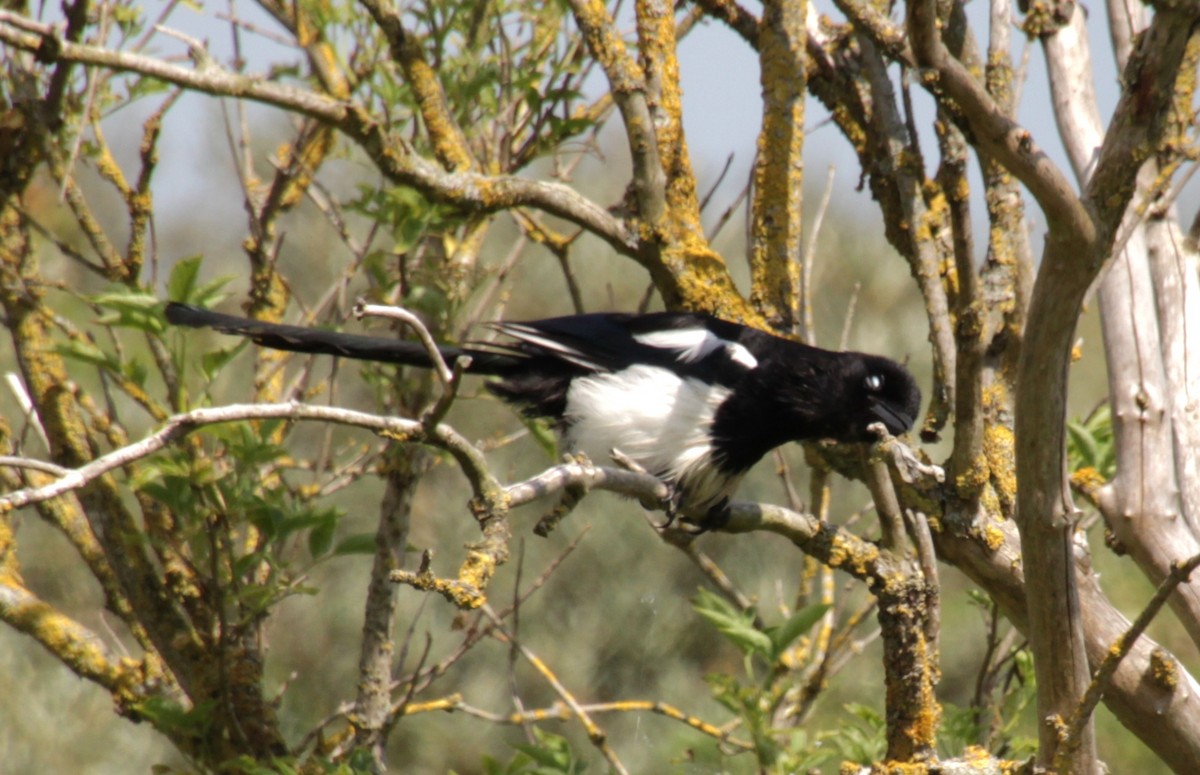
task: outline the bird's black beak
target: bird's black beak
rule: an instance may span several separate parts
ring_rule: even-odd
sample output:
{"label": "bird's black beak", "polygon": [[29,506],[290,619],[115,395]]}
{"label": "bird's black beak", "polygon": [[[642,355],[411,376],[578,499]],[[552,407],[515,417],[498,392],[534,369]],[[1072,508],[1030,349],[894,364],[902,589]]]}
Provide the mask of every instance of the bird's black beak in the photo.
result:
{"label": "bird's black beak", "polygon": [[876,399],[871,399],[870,411],[883,422],[888,431],[893,435],[898,435],[908,431],[913,425],[913,418],[906,414],[893,408],[883,401]]}

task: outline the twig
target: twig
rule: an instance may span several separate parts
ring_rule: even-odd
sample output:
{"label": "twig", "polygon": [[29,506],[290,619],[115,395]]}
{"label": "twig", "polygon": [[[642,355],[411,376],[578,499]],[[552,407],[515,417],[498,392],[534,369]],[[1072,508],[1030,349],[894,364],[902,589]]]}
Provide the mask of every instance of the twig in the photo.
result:
{"label": "twig", "polygon": [[197,409],[170,417],[163,427],[141,440],[117,449],[65,474],[47,485],[14,491],[0,496],[0,510],[17,508],[51,499],[80,488],[101,476],[161,450],[194,430],[206,425],[250,420],[281,419],[320,421],[365,428],[395,439],[432,444],[451,452],[462,465],[479,496],[489,485],[499,489],[480,456],[468,441],[446,424],[438,425],[429,432],[417,421],[392,417],[384,417],[347,409],[290,402],[277,404],[236,404],[223,407]]}
{"label": "twig", "polygon": [[607,741],[606,733],[596,725],[588,713],[543,661],[524,645],[512,637],[502,621],[490,607],[484,604],[482,610],[495,626],[497,637],[513,644],[524,659],[540,673],[547,682],[562,699],[582,724],[590,740],[601,752],[612,768],[623,775],[629,774]]}
{"label": "twig", "polygon": [[800,280],[800,296],[802,307],[802,313],[800,317],[800,338],[803,343],[814,344],[814,326],[812,302],[812,275],[816,257],[818,239],[827,210],[831,200],[836,167],[831,164],[828,168],[824,190],[820,199],[808,233],[807,244],[803,253]]}
{"label": "twig", "polygon": [[861,289],[861,281],[856,281],[847,304],[847,309],[842,331],[839,340],[839,349],[843,350],[847,348],[857,303]]}
{"label": "twig", "polygon": [[731,220],[734,215],[749,196],[752,182],[748,179],[747,183],[743,186],[740,192],[724,211],[723,211],[705,238],[710,242],[714,241],[724,228]]}
{"label": "twig", "polygon": [[868,461],[866,483],[872,495],[882,532],[881,544],[884,548],[903,553],[906,549],[905,534],[900,506],[886,465],[882,460]]}
{"label": "twig", "polygon": [[603,67],[614,100],[621,114],[632,158],[634,187],[639,218],[646,223],[658,223],[666,208],[666,177],[655,132],[656,123],[647,98],[645,72],[629,53],[612,17],[604,5],[587,3],[582,0],[570,0],[576,23],[593,56]]}
{"label": "twig", "polygon": [[281,419],[328,422],[367,429],[394,440],[429,444],[449,451],[462,466],[478,498],[502,499],[511,506],[518,506],[559,491],[570,485],[612,491],[651,502],[663,502],[670,495],[667,485],[652,475],[607,467],[575,463],[556,466],[524,481],[502,488],[491,475],[479,451],[453,428],[443,423],[428,429],[416,420],[380,416],[353,410],[294,402],[272,404],[235,404],[222,407],[196,409],[170,417],[161,428],[141,440],[116,449],[76,469],[63,470],[55,481],[39,487],[24,488],[0,496],[0,511],[18,508],[51,499],[85,486],[96,478],[155,453],[202,426],[250,420]]}
{"label": "twig", "polygon": [[[749,611],[754,610],[754,600],[742,592],[716,562],[706,554],[698,549],[694,540],[682,544],[672,543],[678,548],[694,563],[701,572],[725,598],[734,604],[742,611]],[[764,623],[756,612],[754,619],[754,627],[759,628],[764,627]]]}
{"label": "twig", "polygon": [[[423,703],[414,703],[405,710],[408,715],[433,711],[458,712],[494,723],[509,725],[523,725],[548,719],[569,720],[573,717],[573,709],[560,701],[546,708],[531,709],[509,714],[495,713],[475,707],[464,702],[458,693],[444,698]],[[668,703],[642,700],[627,700],[600,703],[580,704],[580,708],[591,714],[618,712],[655,713],[680,722],[727,745],[747,751],[754,749],[752,742],[732,738],[727,731],[684,712]]]}
{"label": "twig", "polygon": [[782,448],[776,448],[773,452],[773,457],[776,467],[776,472],[783,487],[788,508],[799,511],[804,509],[803,501],[792,480],[792,472]]}
{"label": "twig", "polygon": [[422,415],[421,421],[423,425],[430,427],[435,426],[444,419],[457,396],[463,375],[470,366],[472,360],[470,356],[460,355],[455,359],[450,377],[446,382],[442,383],[443,391],[433,406]]}
{"label": "twig", "polygon": [[[864,647],[878,636],[881,631],[877,629],[858,641],[852,637],[853,632],[876,607],[876,599],[870,598],[863,606],[845,618],[842,629],[831,637],[829,645],[819,657],[815,668],[808,673],[791,707],[787,709],[785,716],[793,725],[800,725],[811,712],[820,693],[827,688],[829,679],[854,655],[861,654]],[[832,606],[823,619],[829,620],[828,624],[822,624],[823,629],[833,628],[834,612]]]}
{"label": "twig", "polygon": [[1182,562],[1173,563],[1169,574],[1160,584],[1149,602],[1123,635],[1109,648],[1103,661],[1096,671],[1077,709],[1072,715],[1055,758],[1055,768],[1061,771],[1061,765],[1077,748],[1084,730],[1120,664],[1178,586],[1187,581],[1190,575],[1200,564],[1200,553]]}
{"label": "twig", "polygon": [[707,193],[702,196],[700,203],[699,208],[702,213],[707,210],[708,206],[727,175],[732,165],[734,158],[734,154],[730,153],[727,157],[721,171]]}
{"label": "twig", "polygon": [[526,480],[507,486],[504,490],[504,494],[511,506],[518,506],[560,491],[570,486],[578,486],[587,490],[598,489],[616,492],[636,498],[646,503],[665,502],[670,495],[667,485],[650,474],[594,465],[589,463],[568,463],[556,466]]}
{"label": "twig", "polygon": [[71,470],[50,462],[15,456],[0,456],[0,466],[6,467],[30,469],[39,471],[60,477],[64,476]]}
{"label": "twig", "polygon": [[[72,178],[72,170],[76,164],[83,141],[84,129],[81,125],[73,138],[66,158],[63,164],[63,179],[58,195],[58,202],[60,206],[64,201],[67,193],[68,183]],[[85,68],[86,86],[83,108],[81,114],[85,122],[91,117],[94,107],[97,84],[101,80],[93,68]],[[103,40],[108,36],[110,16],[110,6],[107,2],[100,5],[100,18],[97,38]]]}
{"label": "twig", "polygon": [[1069,224],[1073,229],[1091,223],[1091,218],[1062,170],[1038,147],[1029,131],[1006,115],[962,62],[951,55],[941,38],[936,7],[932,0],[916,0],[909,8],[907,31],[918,65],[936,72],[938,85],[962,113],[972,128],[980,146],[1000,162],[1029,189],[1053,227]]}
{"label": "twig", "polygon": [[435,373],[445,389],[449,390],[453,384],[454,377],[431,334],[419,317],[404,308],[392,306],[369,304],[360,299],[355,305],[353,312],[358,319],[367,316],[378,316],[398,320],[406,324],[416,332],[432,362]]}
{"label": "twig", "polygon": [[214,64],[205,44],[198,39],[183,32],[158,24],[156,31],[166,36],[175,38],[185,43],[189,50],[189,55],[197,66],[203,70]]}
{"label": "twig", "polygon": [[281,47],[295,49],[300,48],[296,39],[280,35],[262,26],[235,16],[231,14],[217,11],[213,14],[216,19],[230,22],[230,24],[264,38]]}
{"label": "twig", "polygon": [[940,651],[940,582],[936,554],[926,514],[906,508],[903,512],[905,524],[916,548],[917,557],[925,583],[925,602],[924,633],[931,652],[936,657]]}
{"label": "twig", "polygon": [[[491,633],[493,625],[488,623],[472,627],[455,650],[439,662],[423,670],[418,669],[393,683],[393,687],[409,684],[415,686],[414,694],[426,688],[436,679],[445,673],[455,664],[479,641]],[[552,575],[579,545],[590,528],[585,527],[574,540],[559,553],[533,583],[522,593],[516,602],[523,603],[544,586]],[[513,611],[511,607],[498,613],[501,619],[507,618]],[[393,714],[399,709],[394,707]]]}
{"label": "twig", "polygon": [[47,449],[50,447],[49,440],[33,402],[19,375],[14,372],[6,372],[4,378],[11,392],[17,401],[26,420],[27,424],[32,426],[45,445]]}
{"label": "twig", "polygon": [[55,27],[0,9],[0,42],[15,50],[37,53],[52,51],[57,60],[135,73],[191,90],[219,96],[236,96],[309,116],[341,130],[370,154],[391,183],[413,186],[438,201],[454,204],[473,210],[489,212],[513,206],[530,205],[582,226],[602,238],[623,256],[638,257],[637,238],[630,226],[566,185],[508,175],[486,175],[469,171],[448,171],[435,161],[412,154],[408,148],[383,135],[374,115],[365,106],[261,78],[235,73],[209,62],[202,68],[189,68],[144,55],[62,40]]}
{"label": "twig", "polygon": [[[518,557],[514,571],[513,592],[513,600],[510,606],[513,638],[508,653],[507,676],[512,704],[515,709],[515,715],[523,716],[525,709],[524,704],[520,695],[517,673],[517,664],[519,655],[517,644],[520,632],[520,622],[521,602],[520,587],[525,555],[524,554],[525,545],[523,540],[519,542]],[[535,744],[536,738],[532,729],[532,724],[526,723],[521,726],[528,743]]]}

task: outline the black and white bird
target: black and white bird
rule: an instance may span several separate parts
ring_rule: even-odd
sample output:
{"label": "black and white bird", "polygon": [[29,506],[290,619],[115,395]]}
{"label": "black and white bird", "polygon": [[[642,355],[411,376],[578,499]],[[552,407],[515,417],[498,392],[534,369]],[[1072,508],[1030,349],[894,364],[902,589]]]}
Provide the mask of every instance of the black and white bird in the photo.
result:
{"label": "black and white bird", "polygon": [[[646,314],[597,313],[492,325],[512,341],[506,344],[469,347],[439,346],[448,364],[461,354],[472,358],[467,372],[498,377],[487,389],[531,416],[554,420],[567,448],[603,462],[615,448],[672,486],[679,512],[700,517],[719,514],[747,471],[768,452],[786,442],[825,439],[856,443],[875,439],[867,426],[881,422],[894,436],[910,430],[921,404],[920,389],[904,365],[869,353],[827,351],[704,314],[663,312]],[[171,302],[165,309],[168,322],[243,336],[269,348],[430,368],[428,351],[419,343],[257,321]]]}

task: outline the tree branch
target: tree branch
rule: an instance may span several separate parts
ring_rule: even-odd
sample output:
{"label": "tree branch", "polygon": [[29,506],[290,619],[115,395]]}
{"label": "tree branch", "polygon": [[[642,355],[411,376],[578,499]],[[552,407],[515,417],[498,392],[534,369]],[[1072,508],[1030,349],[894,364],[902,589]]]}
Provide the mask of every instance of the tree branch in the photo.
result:
{"label": "tree branch", "polygon": [[447,100],[436,73],[426,61],[418,40],[404,27],[395,5],[386,5],[378,0],[359,0],[382,30],[388,42],[393,57],[401,67],[414,96],[426,129],[429,133],[435,155],[447,170],[463,170],[476,166],[463,133],[451,114]]}
{"label": "tree branch", "polygon": [[1200,565],[1200,553],[1181,563],[1173,565],[1171,571],[1156,590],[1150,601],[1122,636],[1112,646],[1099,666],[1079,706],[1070,720],[1056,765],[1060,769],[1067,765],[1082,736],[1084,727],[1089,721],[1121,663],[1161,609],[1176,587],[1187,580],[1192,572]]}
{"label": "tree branch", "polygon": [[645,72],[629,55],[612,18],[601,3],[571,0],[574,16],[592,55],[600,64],[607,77],[614,100],[622,117],[633,162],[633,185],[636,196],[638,213],[647,224],[655,227],[666,212],[666,193],[667,179],[661,162],[652,111],[647,101]]}
{"label": "tree branch", "polygon": [[[211,95],[248,99],[313,117],[337,127],[363,147],[391,182],[412,186],[437,201],[483,212],[492,212],[519,206],[531,206],[565,219],[596,234],[621,254],[637,258],[637,239],[628,226],[566,185],[507,175],[492,176],[471,172],[447,172],[435,163],[411,154],[403,145],[386,134],[362,106],[256,77],[231,73],[210,62],[197,70],[169,64],[151,57],[61,41],[50,25],[41,25],[7,11],[0,11],[0,42],[57,61],[70,61],[125,72],[136,73]],[[21,28],[36,28],[38,32],[26,32]]]}
{"label": "tree branch", "polygon": [[1051,226],[1086,232],[1090,219],[1069,181],[1062,172],[1034,142],[1029,132],[1010,118],[963,65],[949,53],[938,31],[937,14],[934,0],[912,0],[908,6],[907,27],[915,56],[919,65],[932,71],[923,77],[930,77],[962,112],[981,148],[1012,172],[1031,192],[1046,215]]}
{"label": "tree branch", "polygon": [[806,82],[806,3],[769,0],[765,5],[758,41],[763,107],[763,116],[755,165],[750,234],[751,302],[778,331],[793,332],[800,328],[800,263],[802,230],[803,153]]}

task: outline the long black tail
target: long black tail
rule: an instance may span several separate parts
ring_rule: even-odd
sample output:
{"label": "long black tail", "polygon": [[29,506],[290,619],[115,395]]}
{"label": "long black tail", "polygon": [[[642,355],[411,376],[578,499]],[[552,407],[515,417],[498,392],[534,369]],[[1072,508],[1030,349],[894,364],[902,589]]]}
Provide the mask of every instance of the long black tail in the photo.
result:
{"label": "long black tail", "polygon": [[[432,362],[424,346],[418,342],[351,334],[298,326],[269,323],[216,312],[192,305],[171,302],[166,305],[165,316],[174,325],[212,329],[222,333],[247,337],[259,345],[279,350],[330,355],[362,360],[430,368]],[[469,373],[504,376],[509,374],[526,360],[521,356],[499,352],[442,345],[438,348],[444,360],[451,365],[460,354],[472,357]]]}

